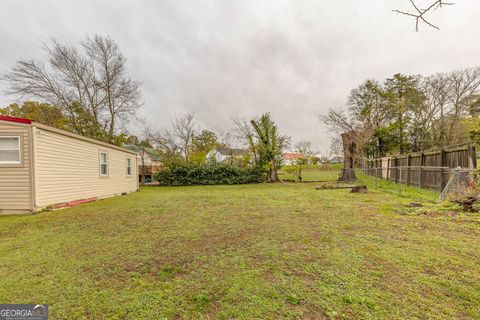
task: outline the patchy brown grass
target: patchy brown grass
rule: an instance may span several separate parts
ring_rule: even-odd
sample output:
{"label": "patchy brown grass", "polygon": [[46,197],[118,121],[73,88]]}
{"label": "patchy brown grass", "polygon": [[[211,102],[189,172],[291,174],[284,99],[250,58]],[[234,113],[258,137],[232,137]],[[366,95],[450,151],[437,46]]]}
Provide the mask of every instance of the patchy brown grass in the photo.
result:
{"label": "patchy brown grass", "polygon": [[314,190],[311,184],[285,183],[236,186],[185,187],[166,188],[160,187],[144,188],[138,193],[63,210],[31,216],[0,217],[0,301],[7,303],[49,303],[52,318],[107,319],[276,319],[470,319],[479,318],[480,293],[480,220],[478,215],[448,214],[448,209],[434,211],[430,205],[410,210],[406,216],[396,212],[413,200],[373,190],[368,194],[352,194],[347,190]]}

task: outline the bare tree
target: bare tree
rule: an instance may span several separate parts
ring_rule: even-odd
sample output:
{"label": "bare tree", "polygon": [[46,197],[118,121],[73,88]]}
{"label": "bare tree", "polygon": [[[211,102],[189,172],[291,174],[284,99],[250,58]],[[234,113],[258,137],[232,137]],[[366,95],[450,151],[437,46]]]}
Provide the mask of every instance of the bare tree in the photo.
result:
{"label": "bare tree", "polygon": [[163,152],[170,156],[182,156],[187,162],[189,159],[189,155],[191,150],[196,129],[196,124],[194,118],[194,114],[189,113],[171,121],[171,128],[163,128],[157,135],[157,144]]}
{"label": "bare tree", "polygon": [[423,22],[429,26],[438,30],[439,27],[430,22],[427,18],[428,14],[444,6],[449,6],[455,4],[452,2],[447,2],[443,0],[437,0],[433,1],[425,8],[420,8],[414,0],[410,0],[411,5],[414,10],[413,12],[400,10],[392,10],[394,12],[412,17],[415,19],[415,28],[418,33],[419,27],[419,22]]}
{"label": "bare tree", "polygon": [[188,161],[189,157],[190,147],[193,142],[195,131],[196,125],[194,119],[194,114],[188,113],[181,117],[176,119],[172,124],[173,126],[173,130],[174,134],[180,143],[180,148],[186,161]]}
{"label": "bare tree", "polygon": [[[443,147],[449,144],[453,144],[460,143],[465,137],[465,132],[461,130],[464,118],[470,114],[470,108],[480,91],[480,68],[467,68],[443,74],[438,74],[422,79],[421,84],[421,89],[426,98],[425,103],[420,111],[423,114],[429,125],[433,135],[432,138],[434,146]],[[420,114],[415,114],[417,120]]]}
{"label": "bare tree", "polygon": [[333,157],[338,157],[342,156],[343,150],[342,142],[340,138],[338,137],[332,137],[330,140],[330,156]]}
{"label": "bare tree", "polygon": [[430,116],[432,128],[432,134],[433,144],[440,147],[444,147],[447,142],[446,119],[446,114],[448,110],[448,77],[444,74],[438,74],[422,79],[420,87],[425,96],[425,105],[431,112]]}
{"label": "bare tree", "polygon": [[320,120],[327,126],[337,132],[342,132],[355,130],[358,126],[358,123],[356,123],[355,119],[351,117],[347,114],[345,110],[341,110],[337,111],[333,109],[329,109],[328,114],[320,117]]}
{"label": "bare tree", "polygon": [[255,140],[255,135],[254,130],[250,122],[244,118],[233,117],[232,120],[234,122],[239,138],[245,141],[245,143],[248,147],[252,153],[254,161],[258,161],[258,155]]}
{"label": "bare tree", "polygon": [[121,53],[116,43],[110,37],[102,37],[97,35],[91,39],[87,38],[82,44],[86,51],[89,58],[98,66],[96,70],[98,85],[102,88],[101,94],[108,116],[104,125],[110,139],[115,132],[117,119],[125,123],[128,116],[134,115],[139,103],[140,95],[139,90],[139,83],[134,81],[126,76],[126,60]]}
{"label": "bare tree", "polygon": [[140,138],[151,145],[154,146],[158,143],[160,135],[160,133],[151,123],[144,121],[141,125],[142,128]]}
{"label": "bare tree", "polygon": [[366,141],[372,136],[372,132],[373,128],[367,125],[367,126],[354,115],[350,114],[345,110],[338,110],[330,109],[327,115],[319,117],[321,121],[328,127],[332,130],[340,135],[344,133],[349,133],[348,138],[353,139],[356,145],[361,148]]}
{"label": "bare tree", "polygon": [[145,178],[148,172],[147,165],[153,167],[153,163],[148,159],[153,160],[152,157],[153,156],[152,151],[149,147],[158,144],[159,138],[160,136],[158,131],[148,122],[144,122],[142,128],[141,137],[142,141],[139,144],[138,155],[140,159],[140,171],[139,169],[141,180],[141,184],[144,185],[145,183]]}
{"label": "bare tree", "polygon": [[449,138],[453,140],[452,142],[458,142],[455,141],[458,125],[463,115],[465,115],[468,111],[469,104],[467,103],[469,98],[478,92],[480,85],[480,68],[471,69],[458,70],[449,74],[447,96],[451,106],[451,110],[450,113],[451,119],[448,132]]}
{"label": "bare tree", "polygon": [[229,164],[232,165],[235,163],[235,153],[233,149],[233,147],[234,141],[238,139],[238,136],[235,136],[234,132],[230,131],[232,130],[226,130],[228,131],[223,131],[219,132],[219,145],[222,147],[226,148],[228,151],[228,159],[227,159]]}
{"label": "bare tree", "polygon": [[365,127],[362,124],[355,116],[350,115],[343,110],[338,111],[330,109],[328,114],[320,118],[322,122],[333,130],[340,134],[342,141],[342,147],[344,155],[344,168],[341,179],[343,181],[348,181],[355,180],[356,178],[354,170],[359,151],[371,135],[371,128]]}
{"label": "bare tree", "polygon": [[220,131],[219,134],[219,141],[220,145],[224,146],[228,148],[232,148],[233,144],[236,139],[235,135],[229,130],[225,131]]}
{"label": "bare tree", "polygon": [[90,124],[96,127],[102,134],[102,139],[108,142],[112,141],[117,130],[133,116],[140,105],[139,83],[128,77],[126,70],[126,60],[113,40],[109,37],[104,37],[97,35],[92,38],[88,38],[80,44],[84,53],[79,52],[76,47],[65,45],[53,40],[44,46],[44,50],[47,56],[47,62],[32,60],[19,60],[13,68],[1,77],[9,83],[7,93],[27,98],[38,98],[61,108],[65,114],[71,121],[72,130],[80,134],[88,134],[82,125],[83,117],[87,116]]}
{"label": "bare tree", "polygon": [[171,156],[176,156],[181,155],[181,147],[175,134],[173,130],[168,128],[163,128],[159,133],[157,141],[157,144],[159,147],[166,155]]}
{"label": "bare tree", "polygon": [[313,153],[311,147],[311,142],[309,141],[301,141],[295,144],[295,151],[301,154],[306,158],[310,157]]}

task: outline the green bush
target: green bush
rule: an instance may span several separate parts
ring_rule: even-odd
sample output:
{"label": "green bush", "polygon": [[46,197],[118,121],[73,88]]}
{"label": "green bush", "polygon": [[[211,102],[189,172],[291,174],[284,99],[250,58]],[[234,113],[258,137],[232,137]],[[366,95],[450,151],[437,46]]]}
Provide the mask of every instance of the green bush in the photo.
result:
{"label": "green bush", "polygon": [[205,185],[228,184],[243,184],[264,182],[266,178],[266,173],[264,169],[258,167],[242,168],[225,164],[220,164],[210,165],[182,163],[183,164],[176,164],[166,168],[156,175],[156,179],[160,185],[176,186],[189,185]]}

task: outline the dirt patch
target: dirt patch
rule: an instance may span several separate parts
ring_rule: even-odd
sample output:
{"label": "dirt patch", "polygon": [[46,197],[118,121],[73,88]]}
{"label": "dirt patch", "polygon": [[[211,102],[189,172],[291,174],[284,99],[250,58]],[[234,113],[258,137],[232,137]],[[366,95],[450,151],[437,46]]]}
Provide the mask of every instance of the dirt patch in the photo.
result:
{"label": "dirt patch", "polygon": [[368,191],[367,187],[363,185],[364,186],[356,186],[352,188],[351,193],[361,193],[365,194],[369,192]]}
{"label": "dirt patch", "polygon": [[419,203],[413,202],[411,202],[406,205],[406,206],[410,208],[414,208],[423,207],[423,205]]}
{"label": "dirt patch", "polygon": [[306,184],[322,183],[331,182],[331,180],[312,180],[304,181],[306,180],[301,181],[290,179],[282,179],[281,182],[288,183]]}
{"label": "dirt patch", "polygon": [[350,192],[355,193],[367,193],[367,187],[364,185],[355,185],[335,184],[323,184],[315,187],[314,189],[319,190],[339,189],[349,189],[353,190]]}

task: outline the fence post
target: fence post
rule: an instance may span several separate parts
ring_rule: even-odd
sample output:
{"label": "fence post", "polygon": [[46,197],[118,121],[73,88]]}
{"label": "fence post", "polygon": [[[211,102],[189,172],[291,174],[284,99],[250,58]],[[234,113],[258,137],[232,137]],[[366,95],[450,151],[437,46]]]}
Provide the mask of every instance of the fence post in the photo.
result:
{"label": "fence post", "polygon": [[[381,167],[381,160],[378,160],[377,158],[376,165],[377,170],[376,173],[378,179],[378,168]],[[379,167],[379,163],[380,161],[380,165]]]}
{"label": "fence post", "polygon": [[398,175],[399,171],[398,166],[398,161],[397,157],[394,157],[395,171],[395,183],[398,183],[399,182]]}
{"label": "fence post", "polygon": [[424,184],[424,173],[425,159],[425,155],[423,152],[421,155],[421,159],[420,176],[420,188],[423,188]]}
{"label": "fence post", "polygon": [[409,154],[407,160],[407,185],[410,185],[411,179],[411,161],[412,159],[411,154]]}
{"label": "fence post", "polygon": [[447,154],[445,150],[443,148],[441,151],[441,165],[442,167],[446,167],[448,166],[447,163]]}
{"label": "fence post", "polygon": [[423,188],[424,182],[424,168],[422,167],[420,167],[420,180],[419,187],[422,188]]}
{"label": "fence post", "polygon": [[391,179],[391,157],[388,157],[387,162],[387,180],[390,181]]}
{"label": "fence post", "polygon": [[440,192],[444,192],[443,191],[446,185],[446,173],[444,168],[441,168],[441,188]]}
{"label": "fence post", "polygon": [[[401,196],[401,183],[398,185],[398,195]],[[402,167],[399,168],[400,173],[400,177],[402,173]],[[401,181],[401,179],[399,180]]]}
{"label": "fence post", "polygon": [[477,167],[476,160],[476,152],[475,147],[473,144],[469,144],[468,147],[468,168],[470,169],[474,169]]}

